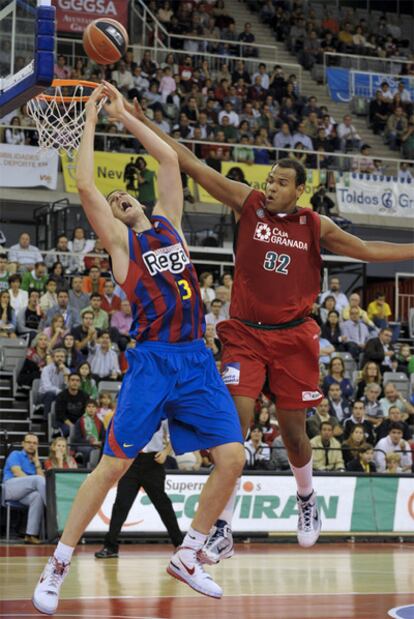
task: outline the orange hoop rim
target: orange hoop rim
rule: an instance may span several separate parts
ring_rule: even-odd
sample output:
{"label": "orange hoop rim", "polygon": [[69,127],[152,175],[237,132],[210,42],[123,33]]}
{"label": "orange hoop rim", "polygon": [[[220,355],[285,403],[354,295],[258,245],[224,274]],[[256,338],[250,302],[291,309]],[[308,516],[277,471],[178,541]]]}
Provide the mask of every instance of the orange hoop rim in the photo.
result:
{"label": "orange hoop rim", "polygon": [[[49,88],[68,87],[73,87],[80,86],[94,89],[100,85],[95,82],[85,80],[69,79],[54,79]],[[89,99],[90,95],[74,96],[41,93],[34,98],[46,101],[71,102],[81,102],[85,103]]]}

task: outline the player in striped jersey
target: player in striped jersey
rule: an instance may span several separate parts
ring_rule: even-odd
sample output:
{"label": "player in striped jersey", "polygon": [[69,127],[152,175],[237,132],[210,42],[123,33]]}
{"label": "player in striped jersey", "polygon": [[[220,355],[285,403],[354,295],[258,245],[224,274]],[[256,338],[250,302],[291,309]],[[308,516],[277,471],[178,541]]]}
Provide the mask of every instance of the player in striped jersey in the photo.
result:
{"label": "player in striped jersey", "polygon": [[[237,413],[230,395],[217,371],[211,351],[207,349],[202,338],[205,328],[200,292],[195,270],[191,263],[181,227],[183,196],[177,156],[171,148],[125,109],[122,95],[107,82],[96,89],[86,105],[86,123],[77,159],[77,184],[83,208],[94,230],[111,256],[113,275],[131,302],[133,314],[131,333],[138,345],[127,353],[129,367],[122,384],[116,412],[108,429],[104,454],[98,466],[82,485],[75,499],[60,542],[45,568],[34,593],[33,604],[40,611],[50,615],[56,611],[61,584],[67,573],[74,548],[84,530],[101,505],[108,491],[126,471],[142,448],[147,444],[164,418],[168,418],[171,442],[176,454],[209,448],[215,461],[215,468],[201,492],[198,510],[182,545],[174,554],[167,569],[168,573],[205,595],[220,598],[223,592],[205,571],[199,559],[199,553],[214,523],[227,502],[244,464],[243,438]],[[96,104],[105,94],[110,101],[104,105],[109,117],[122,123],[159,162],[158,181],[159,197],[151,218],[147,217],[140,203],[124,191],[113,191],[106,200],[94,185],[93,147],[97,117]]]}

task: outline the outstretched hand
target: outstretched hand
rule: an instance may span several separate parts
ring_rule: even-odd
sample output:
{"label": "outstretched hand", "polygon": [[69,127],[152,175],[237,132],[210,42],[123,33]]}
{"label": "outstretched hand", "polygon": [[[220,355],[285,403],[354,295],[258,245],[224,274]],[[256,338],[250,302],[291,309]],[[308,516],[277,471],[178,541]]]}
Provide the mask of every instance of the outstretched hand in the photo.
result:
{"label": "outstretched hand", "polygon": [[96,124],[98,117],[99,107],[99,103],[105,96],[104,87],[101,83],[101,85],[97,86],[89,97],[85,105],[85,111],[86,119],[94,121]]}
{"label": "outstretched hand", "polygon": [[119,119],[125,111],[124,100],[122,95],[111,83],[104,81],[102,83],[104,95],[110,100],[104,104],[104,108],[108,115],[110,121],[115,121]]}
{"label": "outstretched hand", "polygon": [[136,97],[135,96],[132,103],[124,98],[124,104],[125,108],[129,113],[142,122],[144,122],[146,118],[143,110],[138,101]]}

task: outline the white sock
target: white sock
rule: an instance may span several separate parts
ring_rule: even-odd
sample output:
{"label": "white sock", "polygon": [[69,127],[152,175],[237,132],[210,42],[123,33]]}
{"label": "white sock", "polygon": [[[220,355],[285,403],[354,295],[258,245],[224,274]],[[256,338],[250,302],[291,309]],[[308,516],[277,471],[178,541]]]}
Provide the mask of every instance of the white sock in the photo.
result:
{"label": "white sock", "polygon": [[224,509],[217,520],[224,520],[227,524],[231,524],[234,512],[234,509],[237,493],[239,491],[241,483],[241,478],[239,477],[236,483],[232,493]]}
{"label": "white sock", "polygon": [[201,549],[205,542],[208,536],[197,531],[191,527],[190,527],[182,543],[182,546],[190,548],[197,550]]}
{"label": "white sock", "polygon": [[54,552],[54,556],[59,563],[69,564],[71,560],[75,548],[64,544],[61,542],[59,542]]}
{"label": "white sock", "polygon": [[312,474],[312,458],[305,466],[298,468],[294,466],[289,462],[292,471],[296,481],[297,487],[297,491],[298,495],[302,497],[306,497],[310,495],[313,491]]}

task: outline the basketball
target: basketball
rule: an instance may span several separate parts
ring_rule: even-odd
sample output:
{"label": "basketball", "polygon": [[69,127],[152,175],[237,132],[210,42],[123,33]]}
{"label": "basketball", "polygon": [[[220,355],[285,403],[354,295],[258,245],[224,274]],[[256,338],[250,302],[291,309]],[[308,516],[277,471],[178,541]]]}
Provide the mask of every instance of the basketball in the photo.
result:
{"label": "basketball", "polygon": [[124,26],[115,20],[109,18],[93,20],[87,27],[83,35],[83,46],[85,51],[89,58],[98,64],[111,64],[117,62],[126,53],[128,44],[128,34]]}

